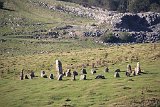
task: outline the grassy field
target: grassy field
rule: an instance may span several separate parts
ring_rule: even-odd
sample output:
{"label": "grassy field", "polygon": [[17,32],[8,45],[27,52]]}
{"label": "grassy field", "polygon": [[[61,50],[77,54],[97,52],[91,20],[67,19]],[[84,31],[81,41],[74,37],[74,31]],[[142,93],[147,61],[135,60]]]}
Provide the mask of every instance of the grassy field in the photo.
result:
{"label": "grassy field", "polygon": [[[55,11],[52,11],[38,6],[36,7],[27,0],[7,0],[4,7],[11,10],[0,9],[0,24],[1,22],[0,31],[0,107],[73,107],[160,107],[160,66],[160,43],[136,44],[129,44],[118,46],[119,45],[111,46],[106,46],[99,44],[97,44],[90,39],[40,39],[40,40],[28,38],[24,38],[22,37],[32,36],[27,33],[43,29],[47,30],[53,27],[73,24],[76,25],[92,24],[94,21],[86,18],[78,17]],[[80,73],[83,64],[86,68],[88,73],[86,81],[80,80],[80,75],[76,76],[76,81],[71,81],[70,77],[64,77],[62,81],[58,81],[56,76],[55,63],[56,58],[62,62],[64,72],[70,67],[71,71],[76,70]],[[130,77],[126,77],[125,74],[127,64],[131,64],[133,70],[137,62],[139,62],[144,73],[138,76]],[[23,68],[25,73],[25,74],[29,73],[33,70],[36,76],[33,80],[19,80],[19,74]],[[45,79],[40,77],[41,70],[45,70],[47,74],[54,73],[54,80]],[[79,5],[48,0],[39,0],[54,5],[66,5],[77,6]],[[94,62],[95,64],[97,73],[94,75],[90,74],[91,67]],[[117,69],[121,69],[120,78],[114,78],[114,71]],[[105,75],[106,79],[102,80],[93,79],[99,74]],[[103,73],[105,67],[109,67],[109,73]],[[17,31],[21,34],[16,35]],[[22,32],[27,32],[26,34],[22,34]],[[37,0],[31,0],[36,2]]]}
{"label": "grassy field", "polygon": [[[0,98],[1,100],[0,105],[4,107],[8,107],[13,106],[17,107],[20,106],[26,107],[31,106],[55,106],[57,107],[62,106],[85,107],[91,106],[95,107],[100,106],[104,107],[109,106],[125,107],[130,106],[158,106],[160,98],[160,89],[159,82],[160,74],[159,70],[160,56],[160,44],[143,44],[131,45],[106,47],[92,43],[91,41],[81,42],[68,40],[69,43],[62,41],[52,43],[48,41],[48,45],[39,43],[42,40],[32,40],[32,42],[34,43],[38,43],[42,48],[36,46],[29,43],[28,44],[27,48],[17,44],[20,42],[13,42],[16,41],[22,41],[26,43],[30,40],[13,39],[5,45],[0,45],[3,46],[21,48],[23,49],[18,50],[14,48],[8,53],[1,53],[0,60],[1,75],[0,88]],[[79,80],[80,77],[78,75],[76,81],[71,81],[71,78],[67,77],[63,77],[63,81],[57,81],[57,77],[53,80],[40,78],[40,70],[46,70],[48,76],[52,72],[56,76],[55,66],[55,60],[58,59],[62,61],[64,72],[68,68],[75,70],[80,71],[82,65],[86,65],[87,72],[88,72],[86,81]],[[132,77],[126,77],[125,72],[127,64],[131,64],[133,69],[138,61],[140,61],[141,67],[144,71],[143,75]],[[32,70],[35,71],[37,77],[32,80],[27,80],[19,81],[19,73],[23,68],[27,74]],[[35,48],[45,51],[49,51],[51,46],[57,46],[61,43],[60,49],[64,51],[57,50],[57,52],[51,51],[48,53],[40,53],[36,52],[33,54]],[[92,63],[96,63],[97,74],[93,75],[90,72]],[[122,69],[120,73],[121,78],[113,78],[114,72],[118,68]],[[104,80],[94,80],[95,76],[99,74],[103,74],[107,78]],[[111,71],[108,73],[103,73],[104,69],[107,65]],[[79,44],[76,49],[71,49],[75,47],[75,43]],[[103,62],[105,63],[98,64],[97,61]],[[70,43],[72,47],[68,46]],[[24,52],[25,49],[28,52]]]}

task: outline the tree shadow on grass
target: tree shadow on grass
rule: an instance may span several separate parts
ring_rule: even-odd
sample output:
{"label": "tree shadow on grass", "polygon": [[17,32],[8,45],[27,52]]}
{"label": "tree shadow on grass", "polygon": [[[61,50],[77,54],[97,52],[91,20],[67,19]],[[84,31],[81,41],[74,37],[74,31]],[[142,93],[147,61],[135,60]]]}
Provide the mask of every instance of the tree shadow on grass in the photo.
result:
{"label": "tree shadow on grass", "polygon": [[15,11],[15,10],[4,8],[0,8],[0,9],[10,11]]}

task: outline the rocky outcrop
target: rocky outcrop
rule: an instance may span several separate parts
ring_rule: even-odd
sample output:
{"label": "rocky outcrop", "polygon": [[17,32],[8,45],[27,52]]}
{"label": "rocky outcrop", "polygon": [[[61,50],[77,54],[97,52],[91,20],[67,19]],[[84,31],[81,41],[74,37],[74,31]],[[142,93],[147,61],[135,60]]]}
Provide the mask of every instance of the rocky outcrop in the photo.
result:
{"label": "rocky outcrop", "polygon": [[[110,31],[114,32],[112,33],[123,32],[128,32],[133,38],[133,42],[155,42],[159,40],[160,38],[160,33],[159,35],[160,29],[160,13],[149,12],[133,14],[134,13],[119,13],[111,11],[110,11],[96,7],[84,7],[80,5],[75,6],[67,5],[60,5],[54,4],[52,5],[42,2],[35,1],[37,2],[30,1],[35,5],[41,6],[48,9],[61,12],[64,12],[68,14],[72,14],[76,16],[85,17],[87,17],[96,20],[99,24],[104,23],[107,25],[110,25],[111,27]],[[84,36],[89,37],[87,36],[95,37],[99,37],[103,34],[105,30],[101,31],[92,31],[84,32]]]}

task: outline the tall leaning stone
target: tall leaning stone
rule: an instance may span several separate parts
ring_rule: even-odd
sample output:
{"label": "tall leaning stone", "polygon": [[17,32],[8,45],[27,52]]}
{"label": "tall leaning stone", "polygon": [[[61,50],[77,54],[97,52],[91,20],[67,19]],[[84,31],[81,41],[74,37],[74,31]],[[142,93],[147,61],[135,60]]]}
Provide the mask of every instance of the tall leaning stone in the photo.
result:
{"label": "tall leaning stone", "polygon": [[62,65],[61,61],[57,60],[56,61],[56,70],[58,74],[58,75],[63,74]]}

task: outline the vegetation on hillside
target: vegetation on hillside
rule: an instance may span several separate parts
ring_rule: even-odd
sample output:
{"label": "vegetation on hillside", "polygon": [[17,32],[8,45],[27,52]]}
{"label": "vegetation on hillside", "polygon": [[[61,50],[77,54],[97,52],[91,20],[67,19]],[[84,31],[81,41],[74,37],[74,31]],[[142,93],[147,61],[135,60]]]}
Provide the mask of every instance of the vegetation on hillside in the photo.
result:
{"label": "vegetation on hillside", "polygon": [[122,12],[148,12],[146,11],[160,12],[160,0],[60,0],[63,1],[72,2],[84,5],[85,6],[96,6],[104,8],[110,10]]}

